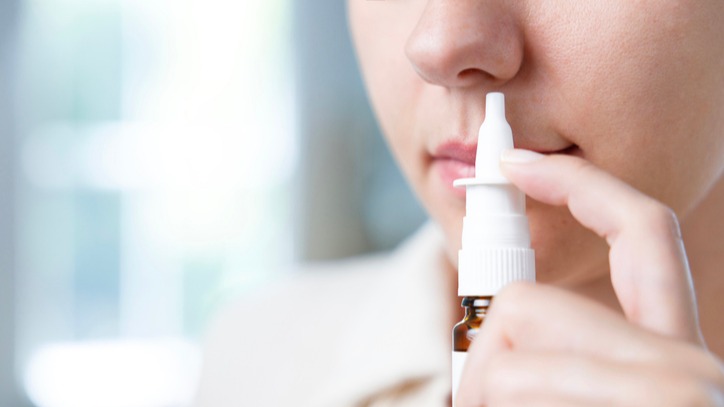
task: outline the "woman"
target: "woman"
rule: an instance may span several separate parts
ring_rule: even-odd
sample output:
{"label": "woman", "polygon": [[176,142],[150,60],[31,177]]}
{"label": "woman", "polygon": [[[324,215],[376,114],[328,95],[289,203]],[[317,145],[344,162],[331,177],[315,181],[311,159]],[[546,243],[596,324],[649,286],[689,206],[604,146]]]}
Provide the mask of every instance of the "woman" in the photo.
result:
{"label": "woman", "polygon": [[[302,324],[287,341],[268,340],[242,344],[286,350],[268,360],[292,361],[290,365],[278,364],[279,391],[295,395],[277,398],[277,405],[441,406],[449,403],[449,384],[430,368],[444,363],[427,339],[449,329],[461,316],[455,291],[456,266],[465,198],[450,186],[453,179],[471,176],[478,127],[483,119],[485,93],[503,91],[517,149],[500,158],[503,171],[527,196],[533,246],[536,252],[537,285],[513,284],[497,295],[484,327],[470,348],[456,406],[541,405],[724,405],[724,373],[718,357],[724,355],[723,297],[724,283],[724,177],[724,3],[718,0],[571,1],[549,0],[386,0],[348,0],[350,25],[372,105],[395,157],[442,235],[443,259],[430,274],[406,273],[402,279],[385,281],[392,295],[380,297],[377,315],[369,306],[348,323],[358,326],[340,349],[329,335],[348,314],[329,311],[371,279],[390,278],[370,269],[384,269],[379,263],[361,263],[340,282],[330,283],[330,275],[305,280],[304,293],[345,292],[316,305],[304,305],[300,315],[320,315],[330,323]],[[399,327],[382,315],[396,307],[429,314],[429,333]],[[203,379],[200,401],[227,391]],[[431,302],[436,305],[411,309],[406,286],[422,287],[412,304]],[[412,244],[402,250],[423,257],[435,244]],[[261,372],[248,353],[239,362],[246,370]],[[221,325],[254,315],[246,311],[229,315]],[[258,406],[274,398],[244,398],[248,391],[239,391],[237,400],[253,400]],[[378,342],[374,328],[399,335]],[[220,367],[211,351],[206,372]],[[329,391],[301,391],[323,382]],[[404,305],[383,298],[403,297]],[[328,337],[327,347],[314,347]],[[301,305],[287,297],[282,303]],[[327,368],[312,367],[314,359]],[[298,356],[316,351],[314,358]]]}

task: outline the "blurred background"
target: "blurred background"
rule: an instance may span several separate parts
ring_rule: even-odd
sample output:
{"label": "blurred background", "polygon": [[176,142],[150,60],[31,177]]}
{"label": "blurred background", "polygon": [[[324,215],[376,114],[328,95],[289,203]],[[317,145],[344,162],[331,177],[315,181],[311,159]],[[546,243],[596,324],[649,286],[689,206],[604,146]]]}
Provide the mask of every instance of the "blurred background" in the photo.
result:
{"label": "blurred background", "polygon": [[202,360],[199,344],[206,325],[220,307],[312,261],[322,261],[392,248],[425,219],[391,160],[367,103],[346,30],[345,1],[243,0],[0,0],[0,407],[185,407],[192,396]]}

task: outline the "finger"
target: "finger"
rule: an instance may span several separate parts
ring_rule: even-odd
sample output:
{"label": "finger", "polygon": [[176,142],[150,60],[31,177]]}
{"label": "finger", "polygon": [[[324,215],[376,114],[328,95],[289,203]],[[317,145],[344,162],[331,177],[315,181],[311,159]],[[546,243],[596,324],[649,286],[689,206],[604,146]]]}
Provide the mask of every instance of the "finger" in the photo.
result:
{"label": "finger", "polygon": [[662,371],[670,370],[674,365],[678,373],[690,377],[697,377],[711,383],[724,383],[720,362],[706,351],[697,345],[671,339],[629,322],[610,309],[594,301],[557,287],[523,282],[516,282],[505,287],[493,300],[481,329],[468,350],[466,363],[460,385],[473,378],[483,377],[494,358],[512,350],[519,352],[564,354],[602,360],[627,366],[659,366]]}
{"label": "finger", "polygon": [[[562,405],[608,406],[627,405],[664,405],[676,396],[678,379],[677,375],[666,375],[651,366],[639,364],[625,364],[603,359],[565,353],[509,352],[498,353],[478,372],[464,376],[465,380],[461,384],[456,401],[457,407],[482,406],[515,405],[519,406],[538,405],[553,405],[549,401],[557,401]],[[670,388],[665,387],[667,382],[671,384]]]}
{"label": "finger", "polygon": [[580,158],[560,155],[546,156],[523,150],[510,150],[501,157],[502,170],[511,181],[532,198],[550,205],[567,205],[572,215],[582,224],[607,240],[611,248],[609,256],[612,283],[620,303],[629,320],[660,333],[681,339],[702,343],[691,277],[677,221],[673,212],[660,203]]}
{"label": "finger", "polygon": [[660,336],[630,323],[610,309],[600,304],[562,289],[547,285],[517,282],[508,285],[494,298],[480,331],[468,350],[467,365],[486,366],[489,360],[499,353],[512,349],[529,352],[552,351],[583,355],[598,358],[606,358],[623,362],[649,363],[663,359],[666,346],[651,346],[663,344],[664,339]]}

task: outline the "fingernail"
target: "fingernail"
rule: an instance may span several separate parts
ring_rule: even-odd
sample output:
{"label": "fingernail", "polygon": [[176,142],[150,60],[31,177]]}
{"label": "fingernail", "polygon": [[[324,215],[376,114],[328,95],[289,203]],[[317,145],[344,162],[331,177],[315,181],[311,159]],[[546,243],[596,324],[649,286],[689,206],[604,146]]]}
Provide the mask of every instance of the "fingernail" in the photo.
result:
{"label": "fingernail", "polygon": [[520,164],[529,163],[540,160],[546,156],[535,151],[520,149],[510,149],[506,150],[502,153],[500,158],[501,162],[516,164]]}

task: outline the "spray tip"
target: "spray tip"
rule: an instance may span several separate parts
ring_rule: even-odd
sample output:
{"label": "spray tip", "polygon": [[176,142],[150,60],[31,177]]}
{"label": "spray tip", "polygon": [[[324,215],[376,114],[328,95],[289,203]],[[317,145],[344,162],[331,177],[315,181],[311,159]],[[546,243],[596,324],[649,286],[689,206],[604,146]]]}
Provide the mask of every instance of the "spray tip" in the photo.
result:
{"label": "spray tip", "polygon": [[491,92],[486,95],[486,119],[489,117],[495,117],[496,119],[500,119],[505,120],[505,98],[503,93],[497,92]]}
{"label": "spray tip", "polygon": [[476,155],[476,178],[485,180],[489,182],[493,182],[508,183],[507,179],[503,176],[500,170],[499,162],[501,154],[506,150],[513,148],[513,139],[511,127],[506,120],[505,113],[505,99],[503,93],[488,93],[486,97],[486,112],[485,119],[479,130],[478,143]]}

